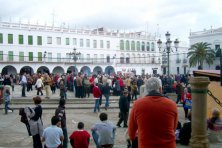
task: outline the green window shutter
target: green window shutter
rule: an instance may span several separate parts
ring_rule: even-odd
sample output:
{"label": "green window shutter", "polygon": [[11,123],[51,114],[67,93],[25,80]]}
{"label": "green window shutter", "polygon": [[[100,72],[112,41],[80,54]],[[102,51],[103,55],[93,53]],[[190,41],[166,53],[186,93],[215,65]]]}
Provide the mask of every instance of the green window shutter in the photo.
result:
{"label": "green window shutter", "polygon": [[38,52],[38,61],[42,61],[42,52]]}
{"label": "green window shutter", "polygon": [[24,52],[19,52],[19,61],[24,61]]}
{"label": "green window shutter", "polygon": [[33,52],[29,52],[29,61],[33,61]]}
{"label": "green window shutter", "polygon": [[37,45],[42,45],[42,36],[38,36],[37,39]]}
{"label": "green window shutter", "polygon": [[0,51],[0,61],[3,61],[3,51]]}
{"label": "green window shutter", "polygon": [[28,37],[28,45],[33,45],[33,38],[30,34]]}
{"label": "green window shutter", "polygon": [[120,50],[124,50],[124,41],[122,40],[120,40]]}
{"label": "green window shutter", "polygon": [[2,45],[3,41],[3,35],[4,34],[0,33],[0,42]]}
{"label": "green window shutter", "polygon": [[13,34],[8,34],[8,44],[13,44]]}
{"label": "green window shutter", "polygon": [[13,61],[13,51],[8,51],[8,61]]}
{"label": "green window shutter", "polygon": [[19,35],[19,44],[23,44],[24,43],[23,40],[23,35]]}

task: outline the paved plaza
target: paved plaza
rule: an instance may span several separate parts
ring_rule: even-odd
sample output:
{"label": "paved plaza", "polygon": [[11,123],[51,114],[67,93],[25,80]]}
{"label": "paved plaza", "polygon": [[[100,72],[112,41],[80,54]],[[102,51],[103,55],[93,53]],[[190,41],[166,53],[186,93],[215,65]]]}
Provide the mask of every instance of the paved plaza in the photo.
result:
{"label": "paved plaza", "polygon": [[[17,109],[12,113],[5,115],[3,109],[1,109],[0,114],[0,147],[10,147],[17,148],[15,147],[25,148],[32,147],[32,137],[29,137],[26,129],[24,124],[20,122],[20,117]],[[90,130],[93,124],[100,120],[97,113],[93,113],[93,109],[94,104],[88,104],[89,108],[81,109],[81,105],[85,105],[80,103],[81,104],[76,104],[80,107],[76,109],[67,107],[66,111],[67,119],[67,123],[68,135],[72,134],[72,131],[77,129],[77,124],[80,120],[85,123],[85,129],[91,134]],[[15,91],[13,94],[13,98],[12,102],[18,99],[25,99],[30,100],[29,104],[18,105],[19,107],[28,105],[33,106],[31,98],[36,95],[36,89],[31,92],[27,93],[27,97],[23,98],[21,96],[21,87],[17,85]],[[124,134],[126,130],[125,128],[117,128],[116,138],[115,143],[115,148],[126,148],[125,136]],[[49,127],[51,118],[54,114],[55,109],[51,108],[47,108],[47,104],[41,104],[45,106],[45,110],[43,106],[43,118],[42,116],[44,127]],[[118,115],[119,109],[115,108],[111,108],[106,111],[103,109],[101,109],[101,112],[107,112],[109,120],[115,124],[117,123],[118,119]],[[182,107],[178,107],[179,115],[179,119],[183,124],[184,120],[184,113]],[[52,95],[51,100],[48,100],[48,102],[56,100],[59,100],[59,95],[58,97],[59,92],[55,93],[57,94]],[[68,92],[68,99],[74,99],[74,93]],[[95,148],[94,142],[91,137],[90,143],[90,147]],[[111,107],[117,105],[117,101],[113,101],[110,105]],[[111,96],[111,100],[118,100],[118,97]],[[16,108],[16,104],[10,105]],[[177,145],[177,147],[185,147],[183,146]],[[43,102],[45,100],[43,95]],[[56,107],[58,104],[53,105]],[[69,103],[67,106],[71,106]],[[3,108],[3,104],[0,107]],[[70,143],[68,147],[71,147]]]}

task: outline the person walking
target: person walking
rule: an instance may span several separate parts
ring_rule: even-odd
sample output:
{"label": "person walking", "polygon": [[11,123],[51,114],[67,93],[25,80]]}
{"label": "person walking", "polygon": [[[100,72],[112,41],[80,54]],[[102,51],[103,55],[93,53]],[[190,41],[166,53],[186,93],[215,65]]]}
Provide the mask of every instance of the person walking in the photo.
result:
{"label": "person walking", "polygon": [[40,92],[42,97],[43,96],[42,87],[43,89],[44,85],[42,81],[41,76],[38,76],[38,78],[35,84],[35,88],[37,89],[37,96],[38,96]]}
{"label": "person walking", "polygon": [[10,93],[9,89],[6,89],[3,95],[4,99],[5,109],[5,114],[8,114],[8,110],[11,110],[13,113],[13,109],[9,107],[10,101]]}
{"label": "person walking", "polygon": [[120,111],[119,116],[119,120],[117,124],[118,127],[121,127],[121,124],[124,120],[124,127],[126,128],[128,127],[127,123],[128,117],[129,109],[128,94],[129,96],[128,91],[128,90],[129,89],[125,88],[123,93],[120,97],[119,102],[119,107]]}
{"label": "person walking", "polygon": [[110,92],[111,88],[107,82],[106,82],[104,87],[103,88],[103,95],[104,95],[106,100],[105,105],[105,110],[107,110],[109,106],[109,104]]}
{"label": "person walking", "polygon": [[57,108],[55,112],[55,116],[59,117],[59,118],[61,122],[61,127],[63,132],[64,138],[62,139],[64,139],[62,143],[62,147],[65,148],[69,147],[68,146],[68,136],[67,131],[66,120],[65,105],[66,101],[64,99],[60,99],[58,108]]}
{"label": "person walking", "polygon": [[95,114],[97,109],[99,113],[100,111],[100,106],[99,101],[100,97],[102,94],[98,86],[98,84],[97,82],[93,88],[93,96],[95,101],[94,112]]}
{"label": "person walking", "polygon": [[138,142],[139,148],[157,147],[172,148],[176,148],[176,142],[175,131],[177,127],[178,119],[178,113],[176,103],[171,100],[166,98],[162,96],[162,92],[161,83],[159,79],[154,77],[152,77],[147,80],[146,86],[148,95],[134,102],[130,115],[128,129],[130,139],[133,141],[138,133]]}
{"label": "person walking", "polygon": [[25,71],[21,77],[20,85],[22,85],[22,97],[26,97],[26,93],[27,79]]}

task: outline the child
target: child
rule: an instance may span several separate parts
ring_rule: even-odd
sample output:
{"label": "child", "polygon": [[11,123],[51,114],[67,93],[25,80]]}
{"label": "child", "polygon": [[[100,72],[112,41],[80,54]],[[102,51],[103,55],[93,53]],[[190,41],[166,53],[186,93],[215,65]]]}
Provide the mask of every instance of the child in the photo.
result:
{"label": "child", "polygon": [[7,114],[9,109],[10,110],[13,112],[13,108],[12,110],[9,106],[10,100],[10,93],[9,89],[6,89],[4,95],[5,111],[5,114]]}
{"label": "child", "polygon": [[84,129],[84,124],[83,122],[79,122],[77,128],[78,126],[78,130],[73,132],[70,136],[69,139],[70,137],[70,144],[71,144],[73,148],[88,148],[89,146],[90,134],[85,130]]}

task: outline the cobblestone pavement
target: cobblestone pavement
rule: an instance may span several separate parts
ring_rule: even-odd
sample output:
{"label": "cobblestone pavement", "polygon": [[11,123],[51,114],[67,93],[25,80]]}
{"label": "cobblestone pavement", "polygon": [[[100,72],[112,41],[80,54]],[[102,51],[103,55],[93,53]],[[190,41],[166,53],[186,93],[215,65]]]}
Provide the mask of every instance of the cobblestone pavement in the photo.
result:
{"label": "cobblestone pavement", "polygon": [[[28,136],[28,134],[24,124],[20,122],[20,117],[18,114],[18,110],[16,110],[12,113],[5,115],[3,110],[0,110],[0,147],[10,147],[17,148],[15,147],[25,148],[32,147],[32,138]],[[69,136],[72,132],[72,131],[77,129],[76,124],[80,121],[84,122],[85,124],[85,129],[91,134],[90,130],[93,124],[100,120],[97,113],[93,113],[93,109],[68,109],[66,110],[67,120],[67,124],[68,134]],[[115,143],[115,148],[126,148],[126,144],[124,134],[126,130],[125,128],[117,128],[117,133]],[[107,112],[109,120],[115,124],[117,123],[118,119],[118,114],[119,110],[117,109],[110,109],[106,111],[102,108],[101,112]],[[43,110],[43,115],[42,120],[43,118],[44,127],[48,127],[50,124],[51,117],[53,116],[54,112],[54,110]],[[13,94],[13,99],[20,99],[21,97],[21,87],[17,86],[14,93]],[[184,115],[182,107],[178,107],[179,115],[179,119],[183,124],[184,120]],[[26,98],[31,100],[32,97],[35,96],[36,91],[34,90],[31,92],[27,93],[27,97]],[[90,147],[95,148],[95,145],[91,137],[90,143]],[[68,92],[68,97],[69,99],[74,98],[74,97],[73,93]],[[58,92],[51,97],[55,98],[59,98],[58,93]],[[177,145],[177,147],[181,147],[182,148],[184,146]],[[70,144],[69,147],[71,147]]]}

